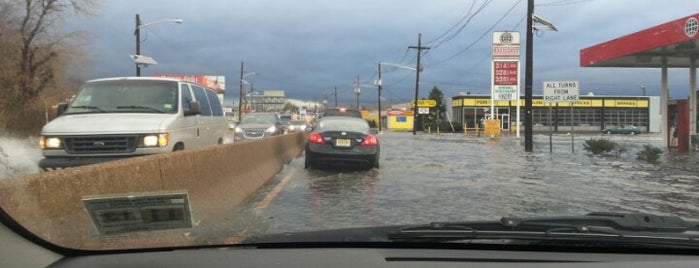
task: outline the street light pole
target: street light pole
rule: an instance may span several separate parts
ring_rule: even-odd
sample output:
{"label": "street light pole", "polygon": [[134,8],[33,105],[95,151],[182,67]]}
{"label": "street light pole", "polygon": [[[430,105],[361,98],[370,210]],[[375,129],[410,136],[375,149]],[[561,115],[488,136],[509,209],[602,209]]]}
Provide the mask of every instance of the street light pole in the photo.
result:
{"label": "street light pole", "polygon": [[358,111],[359,109],[359,103],[360,89],[359,80],[359,76],[358,74],[356,80],[355,84],[356,102],[356,107]]}
{"label": "street light pole", "polygon": [[[240,75],[239,94],[239,107],[238,118],[238,122],[240,122],[242,114],[243,96],[243,84],[248,82],[246,80],[245,82],[245,77],[252,75],[257,75],[259,74],[254,72],[246,73],[244,71],[244,62],[241,61]],[[251,94],[250,98],[252,99],[252,86],[251,89]],[[252,109],[252,104],[251,107]]]}
{"label": "street light pole", "polygon": [[[164,19],[143,24],[141,20],[139,14],[136,14],[135,21],[135,31],[134,33],[136,37],[136,52],[135,56],[141,56],[140,50],[141,36],[140,31],[141,29],[157,23],[166,22],[171,22],[179,24],[184,21],[181,19]],[[136,62],[136,76],[141,76],[141,70],[140,63]]]}
{"label": "street light pole", "polygon": [[239,124],[241,122],[242,108],[242,101],[243,89],[244,69],[244,63],[245,62],[241,61],[240,73],[239,90],[239,103],[238,120]]}
{"label": "street light pole", "polygon": [[378,126],[378,130],[381,131],[381,111],[382,113],[381,104],[381,97],[382,85],[381,68],[381,64],[379,61],[378,66],[378,78],[377,80],[378,94],[377,102],[378,106],[377,111],[378,109],[378,123],[377,121]]}
{"label": "street light pole", "polygon": [[[135,31],[136,39],[136,54],[134,55],[140,55],[140,42],[141,44],[140,37],[140,30],[142,23],[141,25],[140,15],[136,13],[136,27]],[[136,63],[136,76],[141,76],[141,69],[139,63]]]}

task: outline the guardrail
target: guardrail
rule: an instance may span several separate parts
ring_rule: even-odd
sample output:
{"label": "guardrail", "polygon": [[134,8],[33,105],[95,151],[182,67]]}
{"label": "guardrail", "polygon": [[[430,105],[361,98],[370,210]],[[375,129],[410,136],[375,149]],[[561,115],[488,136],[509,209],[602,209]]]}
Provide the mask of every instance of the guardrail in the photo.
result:
{"label": "guardrail", "polygon": [[[201,244],[203,239],[210,241],[211,231],[229,228],[238,206],[279,172],[285,164],[302,153],[304,141],[304,133],[292,133],[256,141],[228,144],[207,148],[140,157],[56,171],[40,173],[17,179],[0,180],[0,203],[5,211],[27,229],[37,235],[64,247],[83,249],[117,249],[127,247],[137,247],[184,246]],[[95,223],[99,218],[91,217],[83,200],[116,197],[160,195],[170,193],[185,193],[191,213],[191,230],[161,230],[149,232],[131,232],[112,235],[101,233]],[[221,237],[224,244],[228,237]]]}

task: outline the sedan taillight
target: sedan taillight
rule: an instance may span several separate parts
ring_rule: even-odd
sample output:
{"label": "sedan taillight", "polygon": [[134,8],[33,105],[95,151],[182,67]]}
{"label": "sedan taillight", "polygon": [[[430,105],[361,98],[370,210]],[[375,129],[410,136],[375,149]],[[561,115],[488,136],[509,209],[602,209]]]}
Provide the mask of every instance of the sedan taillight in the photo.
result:
{"label": "sedan taillight", "polygon": [[373,135],[367,135],[364,139],[362,143],[361,142],[361,146],[377,146],[378,144],[378,139]]}
{"label": "sedan taillight", "polygon": [[321,144],[325,144],[325,142],[322,136],[317,132],[313,132],[315,133],[311,133],[308,137],[308,142],[312,143]]}

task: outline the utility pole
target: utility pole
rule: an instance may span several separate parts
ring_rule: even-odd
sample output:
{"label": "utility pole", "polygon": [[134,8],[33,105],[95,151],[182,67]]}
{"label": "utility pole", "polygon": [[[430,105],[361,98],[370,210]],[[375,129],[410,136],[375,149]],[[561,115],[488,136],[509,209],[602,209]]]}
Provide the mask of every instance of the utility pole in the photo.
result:
{"label": "utility pole", "polygon": [[241,120],[242,108],[243,102],[242,104],[243,94],[243,82],[244,76],[243,78],[244,72],[244,62],[241,61],[240,73],[239,96],[239,102],[238,121],[240,124]]}
{"label": "utility pole", "polygon": [[[422,50],[427,50],[431,48],[427,47],[423,47],[421,43],[421,33],[418,34],[418,46],[409,46],[409,49],[417,49],[417,60],[416,71],[415,94],[414,102],[415,102],[413,109],[413,135],[416,135],[417,123],[418,104],[419,86],[419,77],[421,68],[420,63],[421,58]],[[532,1],[534,0],[529,0]]]}
{"label": "utility pole", "polygon": [[533,22],[534,0],[528,0],[527,13],[526,17],[527,19],[527,32],[525,64],[525,120],[524,124],[525,130],[525,152],[533,152],[533,124],[532,103],[533,91],[532,93],[533,71]]}
{"label": "utility pole", "polygon": [[[140,15],[136,13],[136,27],[135,31],[136,39],[136,56],[140,56],[140,42],[141,44],[140,37],[140,32],[141,24]],[[136,76],[141,76],[141,69],[139,64],[137,61],[136,66]]]}
{"label": "utility pole", "polygon": [[359,76],[358,74],[355,83],[356,102],[356,109],[359,110],[359,105],[360,87],[359,80]]}
{"label": "utility pole", "polygon": [[336,109],[337,105],[337,86],[335,86],[334,89],[334,106]]}
{"label": "utility pole", "polygon": [[[250,88],[249,92],[251,107],[251,111],[256,111],[258,110],[254,108],[254,96],[253,91],[254,93],[253,83],[250,83]],[[259,107],[259,104],[258,105]],[[264,104],[263,105],[264,107]]]}
{"label": "utility pole", "polygon": [[377,121],[378,126],[378,130],[381,131],[381,111],[382,113],[381,104],[381,97],[382,85],[381,68],[381,64],[379,61],[378,66],[378,77],[377,81],[378,95],[378,100],[377,98],[378,106],[377,110],[378,116],[378,123]]}

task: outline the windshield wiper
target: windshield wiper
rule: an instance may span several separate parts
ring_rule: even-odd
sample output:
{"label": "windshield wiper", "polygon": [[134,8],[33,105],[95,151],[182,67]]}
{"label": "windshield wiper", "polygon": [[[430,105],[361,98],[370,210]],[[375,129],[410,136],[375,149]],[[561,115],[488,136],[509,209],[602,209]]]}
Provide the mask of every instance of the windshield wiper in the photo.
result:
{"label": "windshield wiper", "polygon": [[70,106],[70,108],[83,109],[89,109],[96,110],[100,112],[107,112],[101,108],[96,106],[83,105],[79,105],[77,106]]}
{"label": "windshield wiper", "polygon": [[521,218],[503,218],[499,221],[449,222],[434,222],[424,225],[405,227],[399,230],[388,234],[388,238],[395,241],[429,241],[436,242],[481,239],[498,239],[547,240],[605,241],[616,242],[666,244],[675,244],[699,246],[699,230],[698,223],[686,221],[678,217],[643,214],[621,213],[592,213],[582,216]]}
{"label": "windshield wiper", "polygon": [[146,106],[138,106],[132,105],[130,106],[118,106],[115,108],[120,109],[143,109],[156,112],[159,113],[164,113],[166,112],[155,108],[154,108]]}

